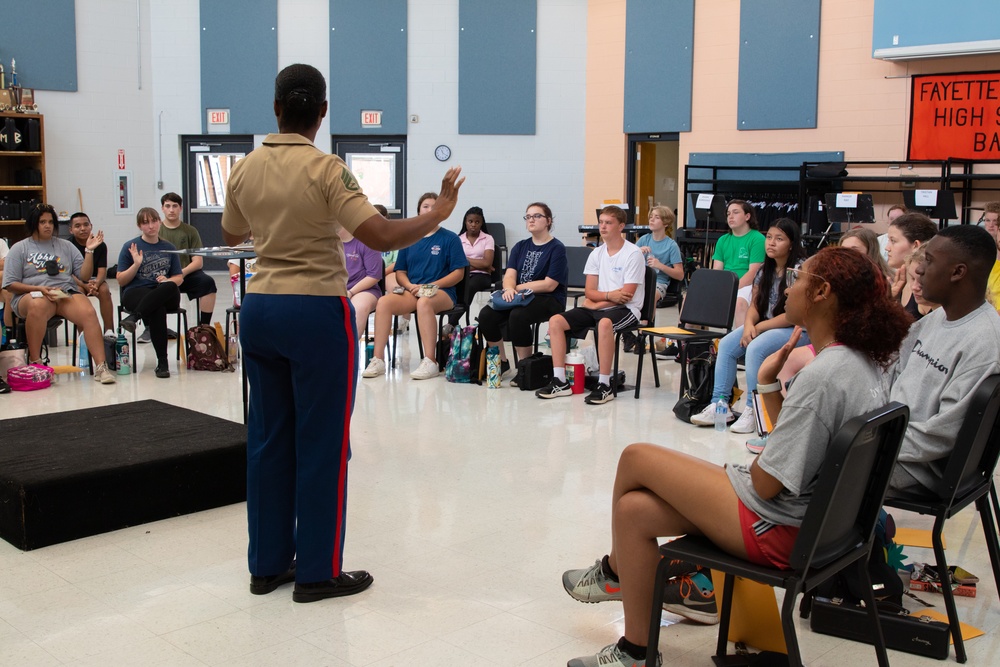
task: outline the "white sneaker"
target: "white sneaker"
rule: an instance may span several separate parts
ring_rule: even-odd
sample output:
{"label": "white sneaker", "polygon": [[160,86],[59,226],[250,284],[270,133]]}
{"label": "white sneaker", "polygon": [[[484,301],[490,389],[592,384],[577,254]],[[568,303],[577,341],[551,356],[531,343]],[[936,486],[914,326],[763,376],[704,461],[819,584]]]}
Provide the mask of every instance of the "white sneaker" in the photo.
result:
{"label": "white sneaker", "polygon": [[109,329],[107,330],[106,330],[104,334],[104,338],[107,339],[115,340],[117,339],[117,335],[115,334],[113,330]]}
{"label": "white sneaker", "polygon": [[96,367],[94,374],[94,380],[103,384],[112,384],[116,383],[116,377],[108,368],[106,363],[101,363]]}
{"label": "white sneaker", "polygon": [[416,380],[420,380],[429,379],[438,376],[440,372],[438,362],[425,357],[421,361],[417,369],[411,373],[411,379]]}
{"label": "white sneaker", "polygon": [[738,419],[730,427],[730,432],[744,434],[755,432],[756,428],[756,423],[754,411],[752,404],[748,404]]}
{"label": "white sneaker", "polygon": [[714,426],[715,422],[715,412],[716,406],[714,402],[710,402],[702,411],[691,418],[691,423],[700,426]]}
{"label": "white sneaker", "polygon": [[377,357],[373,357],[362,374],[362,378],[373,378],[385,374],[386,370],[386,366],[385,361]]}

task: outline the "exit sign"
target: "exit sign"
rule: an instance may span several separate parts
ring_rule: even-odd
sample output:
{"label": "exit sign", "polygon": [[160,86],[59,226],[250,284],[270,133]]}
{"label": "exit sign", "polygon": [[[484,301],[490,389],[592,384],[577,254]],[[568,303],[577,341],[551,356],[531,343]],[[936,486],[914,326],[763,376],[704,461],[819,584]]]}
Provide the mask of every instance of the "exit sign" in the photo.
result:
{"label": "exit sign", "polygon": [[206,109],[207,119],[207,133],[213,133],[228,134],[230,131],[230,109]]}
{"label": "exit sign", "polygon": [[382,110],[361,110],[361,126],[364,128],[380,128],[382,124]]}

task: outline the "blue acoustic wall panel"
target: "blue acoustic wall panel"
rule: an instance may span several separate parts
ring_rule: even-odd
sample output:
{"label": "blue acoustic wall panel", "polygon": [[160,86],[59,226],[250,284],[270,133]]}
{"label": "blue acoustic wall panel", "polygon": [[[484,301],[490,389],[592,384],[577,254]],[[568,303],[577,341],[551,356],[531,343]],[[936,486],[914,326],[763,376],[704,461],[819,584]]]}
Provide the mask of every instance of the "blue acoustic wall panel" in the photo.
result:
{"label": "blue acoustic wall panel", "polygon": [[15,59],[19,86],[43,90],[74,91],[78,90],[77,75],[75,10],[74,0],[38,0],[28,3],[23,0],[0,0],[0,16],[5,17],[0,23],[0,56],[6,75],[6,84],[11,85],[11,60]]}
{"label": "blue acoustic wall panel", "polygon": [[626,8],[626,43],[624,109],[624,133],[634,133],[691,131],[691,115],[694,26],[694,0],[628,0]]}
{"label": "blue acoustic wall panel", "polygon": [[[404,135],[407,130],[407,0],[329,0],[330,29],[330,129],[333,134]],[[362,127],[361,114],[363,110],[382,111],[381,128]]]}
{"label": "blue acoustic wall panel", "polygon": [[737,126],[739,130],[813,128],[817,126],[820,11],[821,0],[743,0],[740,5],[740,41]]}
{"label": "blue acoustic wall panel", "polygon": [[959,51],[976,47],[975,42],[993,42],[993,51],[1000,50],[1000,31],[997,27],[996,20],[998,6],[996,0],[963,0],[959,3],[943,4],[937,0],[874,0],[874,7],[872,44],[874,57],[892,56],[894,50],[916,47],[931,47],[927,53],[933,53],[933,46],[948,45],[947,51]]}
{"label": "blue acoustic wall panel", "polygon": [[277,73],[277,0],[243,0],[238,5],[220,0],[200,0],[201,55],[201,98],[203,131],[208,132],[204,108],[229,108],[231,113],[230,133],[235,134],[266,134],[277,130],[273,109],[274,80]]}
{"label": "blue acoustic wall panel", "polygon": [[536,54],[537,0],[459,0],[459,134],[534,135],[536,124]]}

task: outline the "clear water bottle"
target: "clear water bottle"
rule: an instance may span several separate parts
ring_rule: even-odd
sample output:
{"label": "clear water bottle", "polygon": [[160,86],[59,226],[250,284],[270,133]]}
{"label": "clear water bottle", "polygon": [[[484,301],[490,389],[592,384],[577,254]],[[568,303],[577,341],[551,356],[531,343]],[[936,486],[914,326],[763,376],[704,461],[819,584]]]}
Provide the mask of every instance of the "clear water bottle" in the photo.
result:
{"label": "clear water bottle", "polygon": [[730,412],[728,402],[723,396],[719,396],[715,405],[715,431],[724,432],[727,427]]}
{"label": "clear water bottle", "polygon": [[79,343],[78,347],[79,351],[79,363],[80,367],[85,367],[89,366],[90,360],[89,350],[86,344],[85,337],[82,333],[79,336]]}

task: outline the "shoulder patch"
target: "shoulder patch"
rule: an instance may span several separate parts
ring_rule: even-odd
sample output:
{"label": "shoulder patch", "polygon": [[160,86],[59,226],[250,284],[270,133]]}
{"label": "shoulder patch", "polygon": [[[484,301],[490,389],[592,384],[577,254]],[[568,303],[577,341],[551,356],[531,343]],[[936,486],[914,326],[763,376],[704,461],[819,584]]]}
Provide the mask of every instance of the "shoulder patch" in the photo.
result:
{"label": "shoulder patch", "polygon": [[341,175],[341,179],[346,189],[353,192],[356,192],[360,190],[360,186],[351,172],[346,167],[342,169]]}

